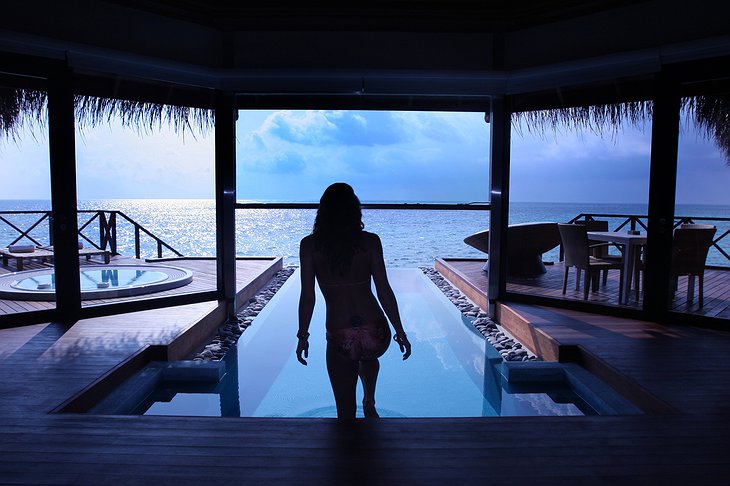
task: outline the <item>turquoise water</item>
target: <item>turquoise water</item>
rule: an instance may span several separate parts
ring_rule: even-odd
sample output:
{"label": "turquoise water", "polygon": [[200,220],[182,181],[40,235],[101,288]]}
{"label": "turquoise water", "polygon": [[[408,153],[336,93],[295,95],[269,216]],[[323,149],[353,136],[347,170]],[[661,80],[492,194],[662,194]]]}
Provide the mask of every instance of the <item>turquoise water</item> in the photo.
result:
{"label": "turquoise water", "polygon": [[[383,241],[386,263],[390,267],[432,266],[436,257],[482,258],[483,254],[463,243],[464,237],[487,228],[489,223],[489,211],[364,210],[363,217],[366,229],[378,233]],[[213,200],[97,200],[79,202],[79,209],[95,209],[120,210],[187,256],[211,256],[215,254],[215,206]],[[311,231],[316,210],[292,209],[249,209],[236,211],[236,252],[242,256],[283,256],[288,264],[298,264],[298,242]],[[510,223],[537,221],[568,221],[582,212],[646,215],[645,205],[628,204],[529,203],[511,203]],[[730,206],[680,205],[675,212],[679,216],[730,217]],[[132,226],[120,220],[117,231],[120,253],[134,255],[134,232]],[[48,210],[49,201],[14,201],[0,200],[0,210]],[[19,234],[0,221],[0,245],[5,246]],[[43,243],[48,245],[48,226],[45,221],[30,233]],[[708,257],[708,264],[729,266],[730,262],[713,248]],[[142,237],[142,256],[156,256],[155,241]],[[23,229],[28,228],[38,216],[21,216],[12,217],[12,222]],[[98,239],[98,226],[94,221],[85,231],[91,240]],[[717,222],[718,236],[730,229],[730,222]],[[545,260],[556,260],[559,254],[555,250],[545,255]],[[617,227],[623,220],[608,218],[612,229]],[[730,237],[720,244],[730,254]],[[82,225],[90,216],[80,215]]]}
{"label": "turquoise water", "polygon": [[[100,288],[126,288],[132,286],[143,286],[163,281],[169,277],[166,273],[158,271],[135,269],[91,269],[82,267],[80,273],[81,291],[96,290]],[[55,290],[55,273],[48,273],[19,280],[13,287],[24,290],[34,290],[38,289]]]}
{"label": "turquoise water", "polygon": [[[404,327],[413,346],[413,355],[404,362],[394,342],[382,358],[376,397],[377,407],[382,417],[466,417],[520,415],[582,415],[575,403],[557,403],[546,393],[515,392],[505,387],[499,371],[501,357],[460,313],[434,284],[419,269],[389,269],[389,276],[398,300]],[[319,293],[312,321],[308,366],[300,365],[295,356],[297,323],[296,319],[299,290],[299,274],[294,273],[239,339],[235,360],[228,360],[226,378],[230,381],[207,393],[187,393],[161,392],[165,399],[151,405],[146,413],[154,415],[238,415],[248,417],[336,417],[336,412],[325,365],[324,303]],[[358,404],[362,398],[362,391],[358,388]]]}

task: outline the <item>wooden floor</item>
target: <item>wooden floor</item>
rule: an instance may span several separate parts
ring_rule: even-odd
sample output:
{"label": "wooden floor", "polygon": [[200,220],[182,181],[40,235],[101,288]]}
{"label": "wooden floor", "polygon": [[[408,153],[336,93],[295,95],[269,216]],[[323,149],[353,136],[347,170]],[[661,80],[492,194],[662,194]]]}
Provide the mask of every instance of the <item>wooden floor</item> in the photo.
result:
{"label": "wooden floor", "polygon": [[[510,310],[533,324],[530,328],[537,342],[567,348],[574,345],[599,358],[608,369],[643,388],[667,409],[659,413],[636,416],[586,417],[524,417],[361,420],[344,424],[332,419],[275,419],[137,416],[131,417],[48,413],[148,343],[166,344],[212,302],[81,321],[69,329],[54,323],[0,330],[0,484],[191,484],[488,484],[508,482],[551,484],[727,484],[730,471],[730,334],[689,328],[661,327],[641,322],[527,306]],[[296,317],[281,325],[294,331]]]}
{"label": "wooden floor", "polygon": [[[111,258],[111,263],[116,264],[152,265],[159,264],[181,267],[193,272],[193,279],[190,283],[184,286],[164,291],[144,295],[106,299],[84,300],[81,305],[85,307],[115,302],[154,298],[198,292],[215,290],[217,286],[216,267],[216,259],[172,259],[162,262],[148,262],[124,256],[117,255]],[[0,314],[9,314],[55,308],[55,301],[23,301],[0,299]],[[237,278],[239,287],[251,277],[266,268],[274,258],[261,258],[241,259],[237,260]],[[51,265],[35,262],[26,262],[26,270],[47,267]],[[7,267],[0,266],[0,275],[16,270],[11,260],[11,265]],[[81,264],[101,264],[101,260],[95,259],[88,261],[82,259]]]}
{"label": "wooden floor", "polygon": [[[680,312],[730,319],[730,270],[707,269],[705,274],[704,291],[704,304],[700,308],[697,296],[697,282],[695,282],[695,296],[692,302],[688,301],[687,287],[688,279],[682,276],[678,281],[678,288],[672,301],[672,310]],[[570,269],[566,295],[562,294],[564,267],[563,262],[557,262],[552,265],[546,265],[546,274],[530,277],[509,277],[507,287],[510,292],[531,294],[566,300],[583,300],[582,281],[580,290],[575,290],[575,269]],[[444,262],[486,295],[487,283],[487,274],[482,268],[486,260],[474,259],[445,259]],[[619,271],[609,271],[606,285],[601,284],[597,290],[589,292],[588,302],[618,307]],[[637,294],[633,286],[629,301],[625,305],[640,309],[643,299],[643,293]]]}

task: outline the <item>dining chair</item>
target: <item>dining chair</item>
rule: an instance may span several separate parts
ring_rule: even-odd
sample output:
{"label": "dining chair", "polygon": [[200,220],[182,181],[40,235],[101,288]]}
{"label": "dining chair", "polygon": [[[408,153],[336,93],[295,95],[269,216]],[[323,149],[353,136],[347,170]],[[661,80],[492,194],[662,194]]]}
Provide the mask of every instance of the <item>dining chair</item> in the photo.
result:
{"label": "dining chair", "polygon": [[565,267],[562,294],[566,293],[568,277],[570,267],[575,267],[577,271],[576,276],[576,290],[580,290],[580,271],[585,272],[583,294],[583,299],[587,300],[590,283],[599,271],[615,269],[620,271],[619,282],[619,303],[622,303],[623,279],[623,261],[605,260],[591,255],[592,249],[589,243],[586,224],[558,224],[565,257]]}
{"label": "dining chair", "polygon": [[699,281],[698,289],[699,307],[703,306],[704,271],[709,250],[716,232],[716,226],[710,225],[683,224],[674,230],[672,252],[671,274],[673,281],[673,291],[676,292],[678,285],[678,276],[688,276],[687,293],[687,299],[688,303],[692,302],[694,297],[694,280],[696,275]]}
{"label": "dining chair", "polygon": [[[623,255],[615,255],[608,252],[612,244],[606,242],[589,239],[589,244],[591,248],[591,255],[602,260],[621,262],[623,261]],[[609,222],[606,220],[592,220],[576,221],[576,224],[582,224],[586,226],[586,232],[609,232]],[[604,286],[607,284],[608,270],[604,269],[602,272],[602,281]],[[597,277],[594,281],[595,286],[597,283]]]}

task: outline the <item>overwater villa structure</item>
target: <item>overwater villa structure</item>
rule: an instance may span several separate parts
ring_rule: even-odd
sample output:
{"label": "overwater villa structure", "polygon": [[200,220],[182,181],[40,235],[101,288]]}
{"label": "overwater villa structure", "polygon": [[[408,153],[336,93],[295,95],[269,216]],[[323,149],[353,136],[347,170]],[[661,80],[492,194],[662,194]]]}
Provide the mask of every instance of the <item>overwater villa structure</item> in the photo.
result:
{"label": "overwater villa structure", "polygon": [[[672,295],[686,295],[689,280],[681,273],[676,293],[675,232],[705,221],[674,214],[680,110],[687,105],[723,153],[730,154],[730,36],[728,3],[721,0],[660,0],[381,2],[327,6],[321,3],[178,0],[87,0],[38,2],[5,2],[0,17],[0,131],[9,138],[27,117],[47,117],[52,210],[47,214],[53,248],[5,247],[0,272],[33,271],[50,266],[23,251],[46,251],[55,272],[55,300],[43,304],[15,294],[0,298],[0,484],[80,484],[305,483],[318,484],[479,484],[496,481],[584,484],[599,483],[722,484],[730,483],[730,271],[704,264],[703,302],[678,305]],[[247,109],[341,109],[483,112],[490,132],[488,260],[470,261],[440,258],[436,268],[549,367],[540,377],[565,369],[601,382],[611,395],[583,389],[609,415],[484,417],[388,418],[347,423],[317,418],[188,417],[93,413],[96,404],[150,362],[178,362],[183,371],[192,353],[281,269],[281,259],[237,259],[235,245],[236,184],[236,117]],[[648,213],[613,232],[626,263],[631,242],[626,229],[638,230],[640,249],[621,275],[613,269],[597,294],[574,290],[575,268],[564,291],[564,260],[545,269],[553,290],[537,292],[534,279],[514,276],[509,267],[510,156],[512,120],[519,116],[533,124],[569,119],[588,126],[626,123],[644,112],[652,115]],[[193,273],[177,276],[184,287],[157,288],[153,298],[102,294],[109,282],[100,280],[92,301],[84,297],[78,276],[87,256],[101,265],[128,264],[115,254],[116,223],[127,215],[94,212],[100,239],[79,237],[75,124],[98,121],[117,113],[129,121],[170,123],[181,131],[191,123],[209,127],[215,133],[216,257],[155,263],[186,267]],[[726,229],[718,225],[709,241],[727,257]],[[575,220],[587,227],[601,216],[587,215]],[[155,232],[134,222],[137,236]],[[611,292],[610,303],[596,301],[599,292]],[[642,284],[631,278],[638,268]],[[144,267],[138,248],[135,263]]]}

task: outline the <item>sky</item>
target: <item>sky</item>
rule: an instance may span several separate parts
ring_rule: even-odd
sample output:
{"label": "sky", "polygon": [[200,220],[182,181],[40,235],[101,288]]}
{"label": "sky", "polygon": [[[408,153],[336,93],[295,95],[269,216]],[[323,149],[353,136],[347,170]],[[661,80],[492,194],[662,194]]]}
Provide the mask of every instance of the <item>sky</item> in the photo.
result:
{"label": "sky", "polygon": [[[363,201],[455,202],[487,201],[489,180],[489,127],[481,113],[394,112],[364,111],[240,111],[237,126],[237,200],[313,202],[331,182],[349,182]],[[538,134],[518,125],[512,134],[511,199],[517,202],[647,203],[651,124],[638,127],[626,127],[615,134],[576,133],[565,129]],[[114,121],[77,132],[77,189],[79,199],[174,198],[214,198],[214,133],[179,135],[165,128],[151,133],[141,133]],[[681,204],[730,204],[730,166],[713,143],[696,134],[691,123],[684,122],[680,142],[677,202]],[[48,140],[42,127],[23,131],[17,140],[0,140],[0,172],[4,180],[0,199],[49,199]]]}

